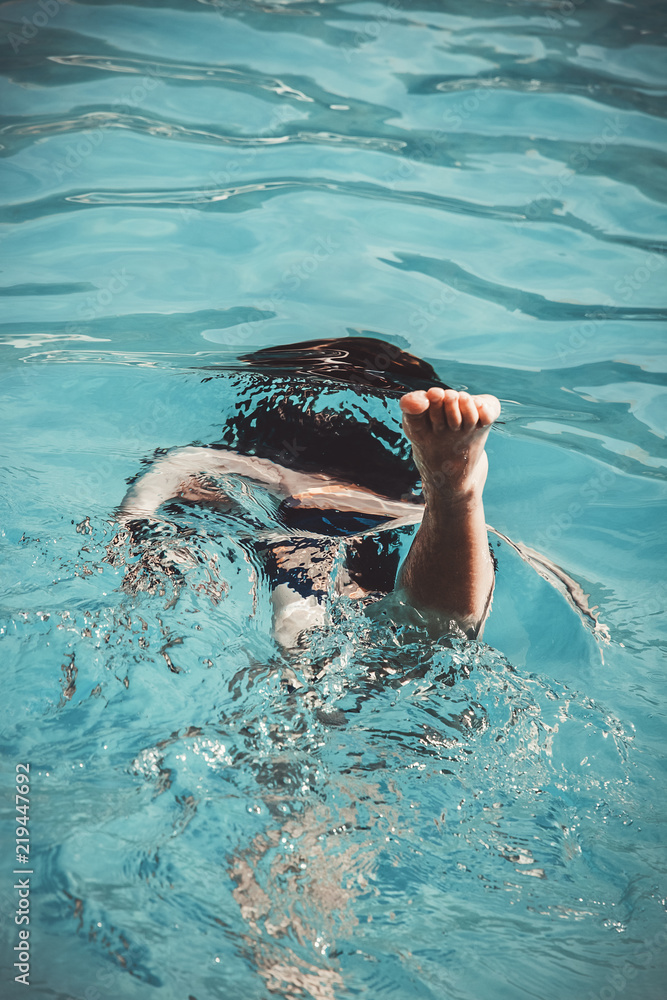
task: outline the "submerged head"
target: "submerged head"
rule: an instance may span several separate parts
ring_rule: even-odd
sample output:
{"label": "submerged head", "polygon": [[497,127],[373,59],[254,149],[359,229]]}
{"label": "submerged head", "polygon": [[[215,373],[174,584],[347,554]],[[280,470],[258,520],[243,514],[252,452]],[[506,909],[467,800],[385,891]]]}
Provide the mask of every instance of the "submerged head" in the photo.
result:
{"label": "submerged head", "polygon": [[430,364],[388,342],[368,337],[323,339],[262,349],[239,357],[243,377],[235,414],[226,422],[220,445],[307,471],[329,473],[395,499],[414,492],[420,479],[410,455],[410,447],[400,429],[398,408],[386,408],[387,399],[399,399],[405,392],[435,385],[444,386]]}
{"label": "submerged head", "polygon": [[369,394],[379,396],[390,395],[398,398],[408,391],[437,385],[448,388],[440,379],[430,364],[391,343],[371,337],[351,337],[347,338],[328,338],[266,348],[240,357],[240,361],[254,369],[270,373],[305,377],[310,380],[320,379],[362,389]]}

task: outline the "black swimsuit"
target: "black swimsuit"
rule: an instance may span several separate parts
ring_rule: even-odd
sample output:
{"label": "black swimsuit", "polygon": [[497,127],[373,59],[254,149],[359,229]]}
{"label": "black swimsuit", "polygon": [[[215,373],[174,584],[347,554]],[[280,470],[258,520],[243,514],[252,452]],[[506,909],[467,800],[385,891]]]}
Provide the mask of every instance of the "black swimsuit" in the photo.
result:
{"label": "black swimsuit", "polygon": [[388,593],[393,587],[399,560],[396,530],[359,537],[359,533],[380,527],[388,521],[387,516],[312,507],[294,507],[283,501],[279,510],[282,521],[288,529],[312,532],[322,537],[288,537],[282,542],[261,543],[255,547],[265,553],[265,568],[273,586],[286,584],[303,597],[315,596],[319,603],[323,601],[330,589],[334,564],[340,552],[340,539],[347,538],[345,564],[351,581],[370,593]]}
{"label": "black swimsuit", "polygon": [[341,511],[334,509],[324,509],[313,507],[294,506],[284,501],[279,507],[279,515],[286,526],[293,529],[310,531],[322,535],[336,537],[353,536],[372,528],[379,527],[388,520],[386,515],[375,515],[349,511]]}

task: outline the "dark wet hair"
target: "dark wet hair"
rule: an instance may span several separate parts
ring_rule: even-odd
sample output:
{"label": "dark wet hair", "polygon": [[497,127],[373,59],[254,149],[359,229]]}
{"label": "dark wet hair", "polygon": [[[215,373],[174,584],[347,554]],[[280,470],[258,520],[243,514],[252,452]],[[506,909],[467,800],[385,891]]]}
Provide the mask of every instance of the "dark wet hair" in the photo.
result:
{"label": "dark wet hair", "polygon": [[388,395],[399,397],[408,391],[438,385],[446,387],[430,364],[391,343],[379,339],[366,337],[349,337],[307,341],[302,343],[265,348],[240,357],[240,362],[269,374],[289,374],[293,377],[301,376],[310,380],[321,379],[363,389],[369,394],[383,396]]}
{"label": "dark wet hair", "polygon": [[398,411],[393,422],[373,415],[369,409],[412,390],[438,385],[447,388],[430,364],[386,341],[365,337],[316,340],[268,348],[240,356],[234,368],[239,374],[239,396],[235,413],[225,424],[222,437],[213,447],[228,447],[305,471],[324,472],[355,483],[394,499],[415,491],[419,477],[410,455],[410,446],[398,426]]}

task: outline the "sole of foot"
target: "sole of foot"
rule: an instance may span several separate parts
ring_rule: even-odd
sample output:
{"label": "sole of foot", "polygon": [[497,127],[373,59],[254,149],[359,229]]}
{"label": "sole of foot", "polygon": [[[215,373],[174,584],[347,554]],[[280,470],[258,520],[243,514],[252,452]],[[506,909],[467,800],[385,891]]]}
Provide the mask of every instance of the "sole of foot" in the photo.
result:
{"label": "sole of foot", "polygon": [[412,445],[414,459],[422,477],[424,492],[427,503],[439,499],[481,495],[488,468],[485,444],[490,428],[500,414],[500,403],[496,397],[488,394],[477,395],[434,387],[427,391],[419,390],[408,393],[400,399],[404,430]]}

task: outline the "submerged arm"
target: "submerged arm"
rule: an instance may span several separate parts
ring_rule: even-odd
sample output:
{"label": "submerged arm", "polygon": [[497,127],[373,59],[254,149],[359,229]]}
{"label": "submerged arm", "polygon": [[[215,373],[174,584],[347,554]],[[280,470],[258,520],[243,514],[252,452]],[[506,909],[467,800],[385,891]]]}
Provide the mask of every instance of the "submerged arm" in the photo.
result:
{"label": "submerged arm", "polygon": [[268,485],[280,486],[281,476],[277,466],[265,460],[247,456],[242,456],[226,450],[192,446],[175,449],[157,459],[145,473],[139,477],[126,494],[121,503],[118,514],[121,523],[137,518],[154,516],[161,505],[170,499],[179,497],[197,502],[210,502],[225,498],[222,491],[206,484],[205,476],[235,473],[247,476]]}

